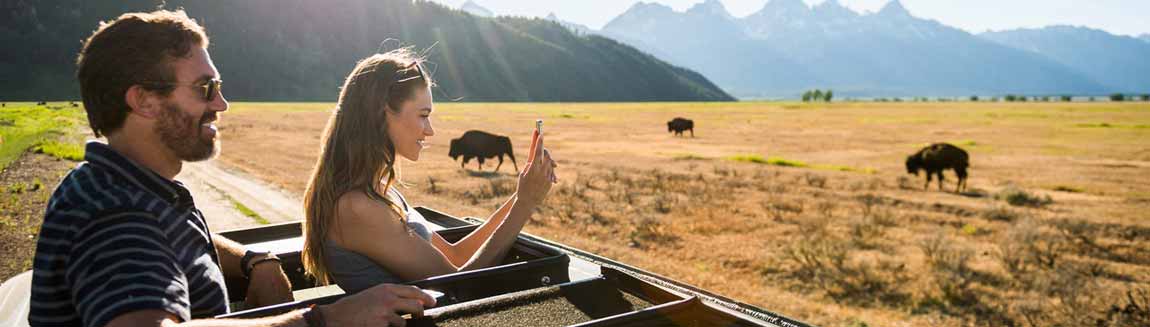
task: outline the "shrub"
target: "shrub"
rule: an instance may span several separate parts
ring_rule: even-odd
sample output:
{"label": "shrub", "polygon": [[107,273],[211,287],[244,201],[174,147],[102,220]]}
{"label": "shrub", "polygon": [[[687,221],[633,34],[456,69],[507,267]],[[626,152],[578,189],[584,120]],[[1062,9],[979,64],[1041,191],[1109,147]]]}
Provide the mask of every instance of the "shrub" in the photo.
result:
{"label": "shrub", "polygon": [[989,209],[988,209],[983,212],[983,216],[989,220],[993,220],[1010,222],[1015,220],[1020,217],[1018,213],[1005,206],[994,204],[992,203]]}
{"label": "shrub", "polygon": [[941,229],[938,233],[919,242],[919,247],[924,253],[933,276],[934,283],[947,301],[954,304],[967,305],[976,300],[970,289],[970,285],[974,282],[975,272],[968,266],[973,254],[973,250],[955,245],[954,241],[947,238]]}
{"label": "shrub", "polygon": [[677,204],[677,198],[672,194],[665,192],[659,192],[655,197],[653,203],[653,207],[657,212],[662,214],[666,214],[672,211],[673,207]]}
{"label": "shrub", "polygon": [[1096,323],[1101,326],[1146,326],[1150,325],[1150,291],[1142,288],[1130,289],[1125,292],[1124,304],[1112,304],[1106,314],[1106,318]]}
{"label": "shrub", "polygon": [[1120,93],[1116,93],[1109,95],[1109,97],[1110,101],[1119,102],[1125,101],[1126,100],[1126,96],[1124,94]]}
{"label": "shrub", "polygon": [[900,189],[907,190],[917,190],[918,188],[913,180],[905,176],[900,176],[896,178],[896,183]]}
{"label": "shrub", "polygon": [[825,176],[807,173],[802,176],[808,186],[820,188],[825,188],[827,180]]}
{"label": "shrub", "polygon": [[433,177],[428,175],[427,179],[428,183],[427,192],[430,194],[438,194],[442,192],[441,188],[439,188],[437,184],[437,180]]}
{"label": "shrub", "polygon": [[785,202],[778,200],[771,200],[764,202],[763,207],[775,221],[781,221],[789,214],[797,215],[802,213],[804,209],[804,206],[802,202]]}
{"label": "shrub", "polygon": [[1053,203],[1053,201],[1049,195],[1042,196],[1028,192],[1020,188],[1010,186],[1000,191],[996,196],[996,198],[1003,200],[1014,206],[1020,206],[1041,207]]}
{"label": "shrub", "polygon": [[853,243],[860,248],[869,249],[876,247],[879,239],[881,239],[885,231],[883,225],[876,223],[872,216],[863,216],[855,217],[848,222],[849,234]]}
{"label": "shrub", "polygon": [[1016,279],[1023,280],[1022,275],[1036,269],[1050,269],[1055,268],[1065,248],[1066,243],[1063,237],[1042,231],[1039,224],[1032,220],[1025,220],[1009,228],[1006,235],[998,241],[998,258],[1003,265]]}
{"label": "shrub", "polygon": [[8,192],[14,194],[21,194],[28,190],[28,188],[26,184],[22,182],[18,182],[11,184],[8,188]]}
{"label": "shrub", "polygon": [[644,248],[652,244],[664,244],[676,242],[679,238],[672,233],[663,222],[655,218],[645,216],[641,216],[633,220],[633,226],[629,234],[630,244],[633,247]]}

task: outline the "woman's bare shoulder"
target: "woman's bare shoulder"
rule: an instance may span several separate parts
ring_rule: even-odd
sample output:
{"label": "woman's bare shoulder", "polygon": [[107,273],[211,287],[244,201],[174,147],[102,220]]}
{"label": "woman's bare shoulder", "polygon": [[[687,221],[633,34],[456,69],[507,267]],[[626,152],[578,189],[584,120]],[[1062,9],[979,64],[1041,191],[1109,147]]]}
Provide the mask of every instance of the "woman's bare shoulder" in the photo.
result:
{"label": "woman's bare shoulder", "polygon": [[[337,204],[339,211],[338,215],[341,220],[352,221],[393,221],[398,222],[398,214],[386,205],[370,197],[363,192],[352,191],[345,193],[338,198]],[[380,218],[392,218],[390,219],[378,219]]]}

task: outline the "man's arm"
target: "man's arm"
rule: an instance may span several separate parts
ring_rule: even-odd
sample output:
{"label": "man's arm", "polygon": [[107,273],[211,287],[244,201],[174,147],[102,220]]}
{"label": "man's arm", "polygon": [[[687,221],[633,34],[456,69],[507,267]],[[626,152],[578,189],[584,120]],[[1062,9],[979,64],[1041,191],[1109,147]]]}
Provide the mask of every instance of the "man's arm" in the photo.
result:
{"label": "man's arm", "polygon": [[434,306],[436,300],[413,286],[389,284],[382,284],[345,297],[333,304],[315,307],[311,309],[296,310],[276,316],[254,319],[210,319],[196,320],[180,323],[176,316],[162,310],[143,310],[126,313],[115,318],[104,326],[109,327],[148,326],[146,327],[164,326],[212,327],[219,326],[234,327],[277,326],[295,326],[302,327],[309,326],[304,314],[309,310],[319,310],[313,319],[322,319],[325,326],[345,326],[400,325],[404,323],[403,314],[422,315],[424,308]]}
{"label": "man's arm", "polygon": [[[291,284],[278,261],[262,261],[251,267],[249,282],[245,301],[246,307],[252,308],[294,301]],[[244,279],[240,262],[246,251],[242,245],[218,234],[213,234],[212,239],[218,254],[222,271],[229,280]]]}

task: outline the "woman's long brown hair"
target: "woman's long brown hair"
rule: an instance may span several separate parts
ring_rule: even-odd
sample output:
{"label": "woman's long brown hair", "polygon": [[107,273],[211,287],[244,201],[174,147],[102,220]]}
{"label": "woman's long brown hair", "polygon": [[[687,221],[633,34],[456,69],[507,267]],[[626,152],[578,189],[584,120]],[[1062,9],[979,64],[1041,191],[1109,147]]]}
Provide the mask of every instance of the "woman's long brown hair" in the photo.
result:
{"label": "woman's long brown hair", "polygon": [[[359,61],[344,83],[336,106],[323,133],[321,153],[306,190],[303,204],[306,218],[303,230],[305,241],[301,255],[304,267],[322,286],[331,282],[325,259],[324,241],[338,214],[338,198],[349,192],[362,192],[370,189],[384,195],[399,180],[395,148],[388,134],[385,109],[398,114],[402,104],[412,96],[415,90],[428,87],[434,84],[419,66],[422,60],[414,55],[408,47],[381,54],[376,54]],[[387,197],[383,199],[403,218],[403,210]]]}

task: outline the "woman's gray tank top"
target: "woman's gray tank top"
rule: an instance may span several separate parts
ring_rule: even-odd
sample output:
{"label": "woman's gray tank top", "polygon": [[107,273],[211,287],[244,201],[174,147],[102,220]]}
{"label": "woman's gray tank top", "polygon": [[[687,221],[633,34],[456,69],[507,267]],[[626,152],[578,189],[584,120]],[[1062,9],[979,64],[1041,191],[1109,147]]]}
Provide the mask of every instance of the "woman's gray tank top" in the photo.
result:
{"label": "woman's gray tank top", "polygon": [[[325,239],[324,246],[326,256],[325,263],[328,268],[330,276],[341,289],[348,293],[355,293],[367,288],[383,283],[404,283],[403,279],[379,265],[368,257],[353,251],[342,248],[329,239]],[[410,208],[405,198],[396,189],[390,190],[400,201],[405,212],[407,224],[411,231],[426,240],[430,241],[431,233],[426,220],[419,212]],[[386,203],[382,196],[371,189],[368,194],[372,199],[382,203]]]}

